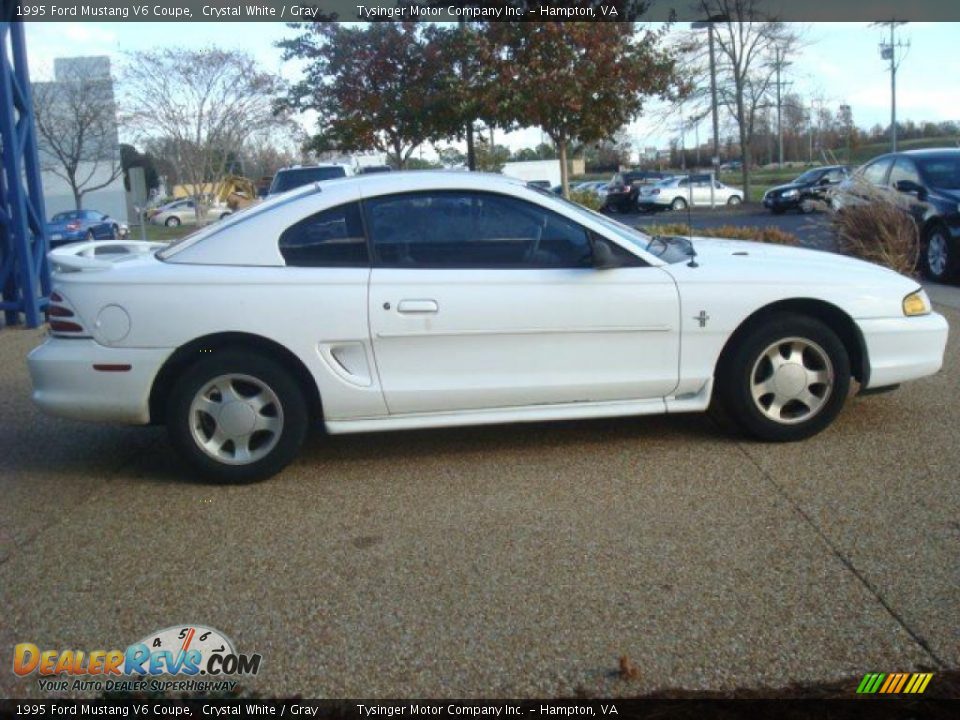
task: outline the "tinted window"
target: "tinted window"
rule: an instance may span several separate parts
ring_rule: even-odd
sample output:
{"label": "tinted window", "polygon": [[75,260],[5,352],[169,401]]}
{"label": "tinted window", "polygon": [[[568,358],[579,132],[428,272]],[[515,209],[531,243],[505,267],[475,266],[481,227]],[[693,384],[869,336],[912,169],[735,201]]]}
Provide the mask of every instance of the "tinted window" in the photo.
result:
{"label": "tinted window", "polygon": [[276,174],[269,190],[270,194],[280,193],[307,184],[344,177],[346,173],[343,167],[306,167],[280,171]]}
{"label": "tinted window", "polygon": [[921,170],[930,187],[953,190],[960,189],[960,154],[951,156],[931,157],[918,159]]}
{"label": "tinted window", "polygon": [[905,158],[901,157],[895,161],[889,177],[889,184],[893,186],[899,181],[904,180],[910,181],[920,185],[920,179],[913,162]]}
{"label": "tinted window", "polygon": [[890,158],[886,158],[874,162],[866,166],[862,173],[863,179],[875,185],[880,185],[884,184],[885,175],[892,161]]}
{"label": "tinted window", "polygon": [[842,181],[846,176],[846,172],[842,169],[838,169],[829,170],[824,176],[828,182],[833,183],[838,183]]}
{"label": "tinted window", "polygon": [[359,206],[356,202],[317,213],[298,222],[285,230],[280,237],[279,248],[288,266],[309,267],[355,267],[368,265],[368,255]]}
{"label": "tinted window", "polygon": [[390,267],[461,268],[588,267],[592,262],[592,253],[586,231],[580,225],[542,207],[511,197],[485,193],[436,191],[379,197],[366,201],[368,225],[379,264]]}

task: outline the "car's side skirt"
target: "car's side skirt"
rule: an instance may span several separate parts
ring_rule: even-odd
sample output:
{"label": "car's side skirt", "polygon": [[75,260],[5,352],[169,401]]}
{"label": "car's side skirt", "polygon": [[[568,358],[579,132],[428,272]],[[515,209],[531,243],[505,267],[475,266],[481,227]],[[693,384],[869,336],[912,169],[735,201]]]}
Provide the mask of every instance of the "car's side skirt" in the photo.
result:
{"label": "car's side skirt", "polygon": [[336,434],[429,428],[562,420],[648,415],[704,410],[709,401],[709,392],[704,402],[702,392],[695,396],[678,400],[659,398],[627,401],[564,403],[510,408],[496,408],[455,412],[406,414],[372,418],[359,418],[340,420],[325,419],[324,423],[328,432]]}

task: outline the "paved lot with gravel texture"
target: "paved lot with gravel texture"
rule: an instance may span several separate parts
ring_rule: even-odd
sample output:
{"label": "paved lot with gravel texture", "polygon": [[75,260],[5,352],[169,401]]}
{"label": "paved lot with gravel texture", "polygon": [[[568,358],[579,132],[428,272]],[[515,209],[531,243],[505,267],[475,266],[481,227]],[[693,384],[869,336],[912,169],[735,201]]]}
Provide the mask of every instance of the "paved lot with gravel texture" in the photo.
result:
{"label": "paved lot with gravel texture", "polygon": [[[669,686],[695,689],[775,686],[829,680],[875,671],[960,668],[960,452],[956,441],[960,418],[960,305],[956,288],[934,292],[953,329],[942,373],[875,398],[853,398],[833,428],[802,444],[770,445],[744,441],[705,415],[520,425],[328,438],[315,433],[297,462],[276,479],[248,487],[217,487],[184,481],[163,430],[88,425],[41,416],[30,404],[24,355],[42,339],[39,331],[0,331],[0,633],[0,697],[39,696],[36,680],[18,681],[9,669],[13,644],[30,640],[44,648],[119,649],[157,629],[188,622],[214,626],[232,638],[240,651],[263,654],[262,672],[245,687],[265,696],[525,696],[639,694]],[[623,654],[641,670],[637,679],[621,681],[614,672]]]}

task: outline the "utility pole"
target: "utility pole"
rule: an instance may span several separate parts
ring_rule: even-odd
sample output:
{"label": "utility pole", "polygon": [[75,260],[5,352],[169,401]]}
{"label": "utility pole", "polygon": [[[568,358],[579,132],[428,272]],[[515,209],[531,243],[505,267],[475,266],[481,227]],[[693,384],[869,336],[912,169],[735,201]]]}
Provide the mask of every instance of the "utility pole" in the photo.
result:
{"label": "utility pole", "polygon": [[720,162],[719,137],[718,108],[714,30],[714,23],[727,21],[729,17],[722,15],[715,15],[704,21],[696,21],[691,23],[691,29],[706,29],[708,33],[709,63],[710,73],[711,99],[713,143],[713,153],[712,164],[715,174],[718,170]]}
{"label": "utility pole", "polygon": [[879,47],[882,60],[889,60],[889,69],[891,77],[891,152],[897,152],[896,99],[896,74],[904,55],[903,50],[909,48],[910,43],[897,42],[895,36],[896,27],[907,23],[906,22],[893,20],[889,21],[873,23],[874,26],[889,26],[890,36],[889,43],[881,43]]}
{"label": "utility pole", "polygon": [[785,83],[782,82],[781,77],[782,70],[791,64],[783,60],[782,52],[780,48],[775,48],[775,55],[776,82],[777,118],[778,148],[778,167],[782,168],[784,163],[783,150],[782,106],[782,87]]}
{"label": "utility pole", "polygon": [[[474,136],[473,119],[471,116],[466,125],[467,162],[469,171],[476,171],[476,157],[474,145]],[[466,28],[466,21],[462,15],[458,22],[461,28]],[[461,77],[461,82],[465,82],[465,78]]]}

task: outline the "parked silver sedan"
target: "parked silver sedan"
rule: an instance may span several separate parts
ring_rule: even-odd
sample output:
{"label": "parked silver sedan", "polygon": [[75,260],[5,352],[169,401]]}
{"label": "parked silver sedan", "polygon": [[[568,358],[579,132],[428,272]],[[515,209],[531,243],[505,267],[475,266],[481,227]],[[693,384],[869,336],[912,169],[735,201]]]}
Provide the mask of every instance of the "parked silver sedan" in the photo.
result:
{"label": "parked silver sedan", "polygon": [[713,187],[711,191],[711,174],[700,174],[675,176],[651,185],[641,187],[638,195],[637,204],[639,209],[644,210],[669,209],[682,210],[690,206],[702,206],[719,205],[736,206],[743,202],[744,194],[741,189],[726,185],[717,180],[713,180]]}
{"label": "parked silver sedan", "polygon": [[[169,227],[176,227],[182,225],[193,225],[197,223],[196,205],[194,199],[184,199],[173,202],[161,207],[151,218],[152,223]],[[205,211],[206,220],[207,224],[222,219],[230,215],[232,211],[228,206],[214,205]]]}

